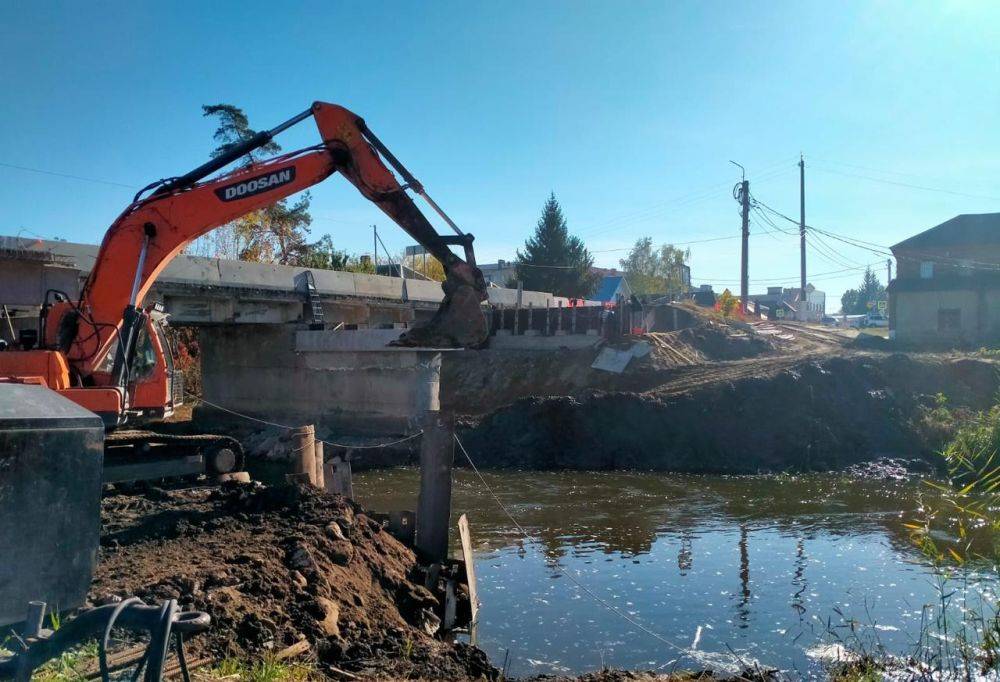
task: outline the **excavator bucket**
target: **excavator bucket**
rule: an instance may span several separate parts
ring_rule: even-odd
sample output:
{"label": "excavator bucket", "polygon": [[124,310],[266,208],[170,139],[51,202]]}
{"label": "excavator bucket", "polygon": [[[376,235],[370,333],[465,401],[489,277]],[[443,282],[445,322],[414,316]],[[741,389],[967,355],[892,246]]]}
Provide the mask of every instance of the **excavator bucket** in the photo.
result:
{"label": "excavator bucket", "polygon": [[389,345],[407,347],[448,348],[482,348],[486,344],[488,337],[488,329],[486,317],[481,305],[486,298],[485,288],[461,281],[456,277],[449,275],[443,284],[445,296],[439,308],[431,319],[425,323],[415,326],[404,333]]}

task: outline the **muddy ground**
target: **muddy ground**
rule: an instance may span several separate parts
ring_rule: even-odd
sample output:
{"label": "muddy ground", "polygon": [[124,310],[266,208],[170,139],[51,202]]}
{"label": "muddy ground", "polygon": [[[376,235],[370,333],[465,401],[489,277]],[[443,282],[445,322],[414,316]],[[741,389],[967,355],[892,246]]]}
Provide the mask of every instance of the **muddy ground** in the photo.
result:
{"label": "muddy ground", "polygon": [[678,370],[668,381],[637,392],[594,392],[574,397],[523,398],[484,417],[467,419],[459,433],[481,466],[501,468],[586,469],[630,469],[708,473],[746,473],[832,470],[880,457],[922,458],[935,463],[955,413],[990,407],[1000,389],[998,365],[991,360],[894,354],[837,356],[828,359],[781,357]]}
{"label": "muddy ground", "polygon": [[100,557],[90,596],[97,603],[112,595],[140,597],[149,603],[174,598],[183,606],[208,612],[214,620],[210,631],[189,641],[193,656],[208,654],[217,661],[227,658],[250,660],[306,641],[309,647],[298,656],[314,662],[318,673],[344,678],[340,670],[365,679],[496,679],[498,675],[483,652],[466,644],[449,644],[437,637],[442,590],[425,588],[425,576],[412,551],[394,539],[359,506],[347,500],[304,487],[231,484],[223,488],[153,489],[142,494],[110,495],[103,500]]}
{"label": "muddy ground", "polygon": [[[939,393],[950,411],[958,413],[990,407],[1000,390],[999,363],[970,353],[928,354],[894,352],[884,339],[813,326],[793,324],[724,322],[707,316],[695,328],[621,339],[609,345],[626,348],[638,343],[652,348],[646,356],[633,360],[621,375],[591,368],[600,348],[533,352],[494,350],[449,354],[442,367],[441,406],[457,414],[460,434],[479,464],[488,467],[538,468],[627,469],[712,473],[747,473],[836,469],[883,456],[937,461],[935,454],[951,432],[949,420],[940,416]],[[199,426],[224,429],[242,439],[252,459],[283,459],[293,446],[285,433],[240,420]],[[355,451],[355,469],[415,463],[419,452],[419,438],[389,448]],[[352,441],[317,424],[319,437],[339,442]],[[389,434],[368,444],[396,441],[398,436]]]}
{"label": "muddy ground", "polygon": [[[106,603],[114,596],[138,596],[149,604],[176,598],[183,608],[208,612],[213,620],[210,630],[185,642],[190,659],[253,661],[269,655],[295,662],[308,664],[311,678],[379,680],[499,680],[502,676],[482,651],[468,644],[445,641],[438,630],[442,590],[425,588],[425,574],[413,552],[394,539],[363,508],[343,498],[305,487],[226,484],[222,487],[152,488],[123,494],[111,492],[102,501],[102,535],[99,561],[90,593],[91,603]],[[709,672],[670,675],[610,670],[573,677],[535,677],[530,680],[607,682],[715,679]]]}

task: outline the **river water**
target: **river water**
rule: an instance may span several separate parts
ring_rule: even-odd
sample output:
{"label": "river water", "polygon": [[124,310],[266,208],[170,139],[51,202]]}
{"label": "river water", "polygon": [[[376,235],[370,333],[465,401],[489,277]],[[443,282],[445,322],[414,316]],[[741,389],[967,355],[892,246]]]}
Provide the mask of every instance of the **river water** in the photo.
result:
{"label": "river water", "polygon": [[[942,578],[913,547],[905,526],[931,488],[919,482],[858,481],[829,475],[794,477],[735,477],[576,472],[484,472],[485,479],[530,537],[525,541],[471,471],[459,470],[455,475],[453,511],[468,514],[473,534],[481,609],[478,643],[499,667],[508,656],[510,675],[591,671],[604,665],[632,669],[736,669],[755,663],[806,676],[819,675],[846,643],[849,649],[883,647],[892,654],[909,655],[919,646],[940,649],[954,645],[935,623],[945,594],[951,630],[967,614],[994,602],[992,576],[969,573]],[[354,477],[357,501],[379,511],[415,509],[419,471],[406,468],[362,473]]]}

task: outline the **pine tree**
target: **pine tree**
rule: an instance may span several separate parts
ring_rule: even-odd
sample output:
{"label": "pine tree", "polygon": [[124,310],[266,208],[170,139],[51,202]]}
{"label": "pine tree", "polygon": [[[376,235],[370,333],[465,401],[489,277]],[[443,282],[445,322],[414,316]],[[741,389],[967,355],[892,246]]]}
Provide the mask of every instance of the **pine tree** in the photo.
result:
{"label": "pine tree", "polygon": [[864,314],[875,307],[878,302],[886,299],[886,290],[873,270],[869,267],[865,271],[860,288],[846,290],[842,296],[842,311],[846,314]]}
{"label": "pine tree", "polygon": [[[312,219],[310,213],[310,195],[307,191],[290,206],[286,200],[281,200],[267,207],[250,212],[219,228],[191,245],[189,253],[229,259],[287,264],[298,264],[306,257],[309,247],[306,241]],[[218,145],[211,155],[214,159],[254,136],[257,132],[250,127],[248,118],[241,108],[229,104],[202,105],[203,116],[216,118],[218,125],[212,137]],[[282,147],[272,140],[243,157],[239,163],[241,167],[246,167],[280,151]]]}
{"label": "pine tree", "polygon": [[534,233],[525,243],[524,251],[517,251],[517,274],[525,289],[550,292],[556,295],[577,298],[586,297],[593,292],[597,278],[592,272],[593,259],[581,239],[569,234],[565,218],[553,192],[546,202]]}

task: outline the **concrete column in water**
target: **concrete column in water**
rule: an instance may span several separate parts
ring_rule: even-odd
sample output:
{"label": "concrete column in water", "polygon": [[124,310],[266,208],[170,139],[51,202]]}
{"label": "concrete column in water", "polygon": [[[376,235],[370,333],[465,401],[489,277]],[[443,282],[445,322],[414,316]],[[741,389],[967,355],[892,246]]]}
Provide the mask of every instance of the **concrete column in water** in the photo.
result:
{"label": "concrete column in water", "polygon": [[426,560],[439,562],[447,558],[451,507],[452,471],[454,456],[454,415],[448,412],[428,411],[424,420],[420,459],[421,472],[416,524],[416,549]]}

